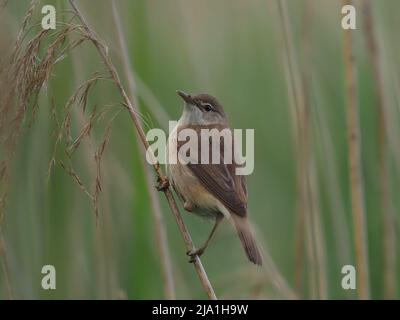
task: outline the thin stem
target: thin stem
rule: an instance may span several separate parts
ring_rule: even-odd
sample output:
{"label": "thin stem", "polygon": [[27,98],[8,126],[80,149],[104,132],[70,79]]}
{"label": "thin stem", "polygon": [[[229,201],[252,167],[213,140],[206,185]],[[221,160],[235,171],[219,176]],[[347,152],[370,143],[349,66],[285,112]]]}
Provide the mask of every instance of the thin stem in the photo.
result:
{"label": "thin stem", "polygon": [[396,291],[396,234],[394,226],[394,218],[390,203],[390,192],[388,171],[387,164],[387,154],[388,148],[386,130],[386,123],[385,100],[382,73],[380,64],[379,49],[375,35],[371,4],[371,0],[364,0],[364,17],[365,31],[369,53],[372,65],[376,100],[376,106],[378,117],[377,121],[378,131],[378,141],[379,153],[378,157],[379,177],[380,193],[381,199],[380,203],[383,220],[383,234],[384,276],[384,294],[386,299],[394,299]]}
{"label": "thin stem", "polygon": [[10,277],[9,269],[6,251],[3,234],[3,230],[0,224],[0,259],[3,271],[6,287],[7,293],[10,300],[11,300],[15,297],[14,296],[11,284]]}
{"label": "thin stem", "polygon": [[[156,237],[156,243],[160,257],[163,278],[165,298],[169,299],[175,299],[176,297],[173,278],[170,254],[168,243],[167,233],[159,201],[155,188],[152,186],[154,177],[152,173],[142,157],[141,160],[145,173],[146,181],[146,185],[151,201],[153,218],[154,218]],[[124,73],[128,82],[129,94],[132,100],[137,87],[134,76],[132,71],[133,69],[130,62],[124,34],[121,22],[121,18],[119,15],[115,1],[116,0],[112,0],[112,10],[114,23],[117,31],[119,48],[122,54],[122,60],[124,67]]]}
{"label": "thin stem", "polygon": [[325,247],[318,192],[319,188],[316,176],[315,161],[315,152],[311,147],[313,142],[310,128],[312,128],[312,112],[310,95],[311,89],[310,85],[311,81],[312,59],[312,40],[313,20],[314,16],[313,11],[313,7],[310,2],[310,0],[306,0],[304,8],[303,23],[304,30],[303,32],[304,40],[302,46],[303,55],[301,73],[301,87],[303,91],[304,115],[303,123],[305,134],[304,143],[306,148],[305,152],[307,153],[306,160],[307,169],[306,179],[308,183],[308,187],[310,207],[311,223],[312,228],[311,232],[314,237],[313,249],[316,257],[318,270],[317,274],[318,278],[318,291],[320,299],[327,299],[327,285],[326,264]]}
{"label": "thin stem", "polygon": [[[334,245],[338,259],[337,263],[339,267],[350,263],[352,258],[348,244],[350,243],[349,226],[346,217],[343,198],[341,193],[340,184],[338,180],[338,170],[335,161],[336,155],[334,151],[332,139],[332,133],[328,126],[326,111],[320,107],[328,104],[323,100],[320,94],[322,90],[319,86],[320,81],[318,81],[317,76],[313,74],[312,89],[314,101],[313,106],[313,113],[315,117],[316,132],[318,152],[320,155],[322,164],[321,169],[323,173],[322,178],[326,181],[321,183],[326,184],[330,206],[329,225],[334,237]],[[344,293],[350,296],[349,290]]]}
{"label": "thin stem", "polygon": [[[357,286],[358,294],[360,299],[369,299],[369,282],[368,259],[368,250],[366,230],[366,221],[364,203],[364,195],[361,168],[361,140],[358,115],[358,107],[356,81],[356,68],[355,59],[353,51],[352,32],[351,28],[344,31],[344,69],[347,106],[347,128],[349,175],[350,192],[351,200],[355,247],[357,278]],[[343,5],[351,4],[352,0],[343,0]]]}
{"label": "thin stem", "polygon": [[[297,73],[294,72],[293,51],[291,48],[291,36],[287,34],[290,32],[287,19],[286,4],[278,0],[278,3],[281,25],[284,35],[285,62],[284,66],[287,80],[288,80],[288,87],[290,103],[289,102],[291,114],[293,130],[293,136],[295,147],[297,161],[296,162],[296,192],[297,196],[295,234],[295,246],[296,250],[295,257],[295,279],[297,292],[300,296],[302,291],[303,260],[305,237],[305,229],[307,204],[303,172],[303,155],[302,148],[300,148],[301,141],[301,131],[299,119],[301,110],[297,107],[300,105],[299,100],[301,97],[299,90],[299,79],[296,78]],[[309,274],[314,275],[315,271]]]}
{"label": "thin stem", "polygon": [[[129,112],[145,151],[150,147],[139,119],[137,115],[138,114],[136,106],[133,105],[121,83],[119,76],[108,55],[106,47],[102,45],[100,41],[93,31],[92,31],[77,7],[74,0],[68,0],[82,24],[84,29],[90,38],[99,53],[115,84]],[[184,223],[170,188],[165,188],[163,191],[168,202],[168,204],[175,218],[185,243],[187,251],[195,249],[190,235]],[[213,288],[210,282],[199,257],[196,256],[193,263],[204,290],[210,299],[217,299]],[[162,172],[159,163],[154,161],[153,167],[158,177],[161,182],[166,182],[167,179]]]}
{"label": "thin stem", "polygon": [[[297,192],[298,201],[297,206],[296,233],[296,256],[296,268],[295,273],[297,290],[299,291],[303,288],[301,282],[303,263],[302,264],[303,247],[303,243],[305,239],[310,268],[310,280],[311,298],[326,298],[326,267],[324,249],[324,242],[316,190],[316,179],[312,177],[313,155],[311,148],[310,121],[310,111],[308,95],[308,86],[306,86],[309,76],[306,63],[302,76],[296,60],[293,44],[293,38],[289,21],[287,5],[285,0],[278,1],[280,18],[284,38],[285,60],[285,68],[288,81],[289,96],[292,116],[292,124],[294,128],[294,141],[296,150]],[[306,29],[307,42],[304,47],[306,62],[308,61],[310,52],[310,33],[309,27],[307,24]]]}

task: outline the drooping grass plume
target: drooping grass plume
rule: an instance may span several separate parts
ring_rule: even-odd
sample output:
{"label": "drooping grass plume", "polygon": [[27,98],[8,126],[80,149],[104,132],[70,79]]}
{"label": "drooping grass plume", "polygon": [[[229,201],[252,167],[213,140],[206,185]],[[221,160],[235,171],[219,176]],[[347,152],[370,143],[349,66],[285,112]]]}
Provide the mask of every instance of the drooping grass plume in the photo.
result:
{"label": "drooping grass plume", "polygon": [[[87,24],[73,1],[70,2],[75,13],[84,26],[69,23],[60,25],[56,31],[41,30],[24,44],[29,22],[34,10],[36,1],[32,1],[28,12],[23,21],[12,56],[8,67],[2,71],[2,75],[11,76],[8,80],[11,89],[1,96],[7,103],[1,103],[1,112],[5,115],[2,119],[0,130],[6,138],[4,145],[10,150],[15,149],[22,125],[28,117],[30,124],[34,121],[39,106],[38,99],[41,90],[47,85],[54,65],[70,51],[77,49],[80,45],[88,40],[95,45],[106,68],[107,75],[97,73],[79,87],[66,103],[62,111],[62,118],[55,121],[57,133],[53,156],[50,161],[49,174],[56,162],[57,146],[61,143],[66,145],[66,162],[62,161],[58,162],[74,180],[82,191],[91,199],[96,218],[99,214],[99,198],[102,190],[101,175],[101,160],[110,138],[111,126],[116,114],[111,119],[105,131],[102,141],[95,152],[94,159],[96,171],[93,191],[89,191],[78,174],[71,165],[69,160],[78,148],[82,140],[89,135],[98,114],[102,114],[104,110],[99,111],[93,106],[88,122],[84,126],[76,139],[72,138],[71,127],[71,107],[77,107],[86,113],[89,91],[99,81],[111,79],[115,84],[123,99],[122,105],[127,108],[138,130],[139,137],[144,147],[149,147],[141,124],[140,115],[132,103],[122,86],[117,72],[110,59],[105,45],[97,38]],[[180,215],[170,190],[166,189],[165,194],[174,214],[184,238],[188,250],[193,250],[193,243]],[[213,299],[217,298],[210,283],[199,258],[197,258],[194,264],[207,295]],[[7,178],[8,166],[11,162],[11,151],[7,159],[2,160],[2,179]],[[160,181],[166,183],[166,178],[162,175],[160,167],[157,163],[155,167]],[[169,276],[170,298],[174,298],[170,274]],[[73,34],[78,35],[77,39],[70,41],[69,36]],[[1,199],[4,204],[6,197],[2,195]],[[156,222],[161,225],[160,215]],[[52,113],[55,120],[56,113],[54,109]],[[150,187],[150,173],[147,181]],[[164,235],[160,241],[165,239]],[[16,110],[12,107],[17,106]]]}
{"label": "drooping grass plume", "polygon": [[[118,89],[129,112],[137,130],[140,139],[145,149],[147,150],[149,146],[139,118],[137,115],[137,109],[132,103],[122,85],[118,74],[108,55],[106,48],[99,40],[86,22],[73,0],[69,0],[72,7],[81,22],[88,37],[94,44]],[[174,216],[177,221],[180,231],[185,241],[187,251],[195,249],[189,233],[183,221],[171,191],[168,187],[166,177],[162,174],[161,169],[158,163],[154,161],[154,168],[158,177],[159,182],[163,185],[163,191],[168,201],[168,203]],[[195,257],[194,265],[204,289],[210,299],[216,299],[216,296],[202,264],[198,256]]]}

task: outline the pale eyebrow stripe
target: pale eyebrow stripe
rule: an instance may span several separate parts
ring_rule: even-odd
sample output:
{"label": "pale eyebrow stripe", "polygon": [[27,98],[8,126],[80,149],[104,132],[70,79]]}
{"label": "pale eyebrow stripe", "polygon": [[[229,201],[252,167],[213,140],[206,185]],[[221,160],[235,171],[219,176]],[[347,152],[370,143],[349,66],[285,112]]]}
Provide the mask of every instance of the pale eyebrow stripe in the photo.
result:
{"label": "pale eyebrow stripe", "polygon": [[215,109],[213,105],[211,103],[207,102],[201,102],[199,103],[203,106],[207,106],[207,105],[214,109]]}

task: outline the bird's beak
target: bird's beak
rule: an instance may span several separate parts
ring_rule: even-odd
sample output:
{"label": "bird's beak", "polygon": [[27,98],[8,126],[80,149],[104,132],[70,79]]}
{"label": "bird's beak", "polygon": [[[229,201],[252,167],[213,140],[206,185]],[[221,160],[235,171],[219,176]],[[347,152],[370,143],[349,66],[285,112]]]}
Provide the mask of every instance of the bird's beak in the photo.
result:
{"label": "bird's beak", "polygon": [[194,101],[193,100],[190,94],[188,94],[180,90],[175,91],[177,92],[177,93],[186,103],[193,104]]}

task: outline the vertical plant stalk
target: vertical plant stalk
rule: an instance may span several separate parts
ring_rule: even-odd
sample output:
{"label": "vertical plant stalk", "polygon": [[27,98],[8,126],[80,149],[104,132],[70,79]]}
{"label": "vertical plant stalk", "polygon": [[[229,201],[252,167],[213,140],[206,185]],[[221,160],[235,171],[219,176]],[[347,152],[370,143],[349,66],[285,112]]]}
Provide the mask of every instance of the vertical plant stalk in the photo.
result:
{"label": "vertical plant stalk", "polygon": [[[321,167],[323,173],[322,177],[326,185],[329,196],[330,210],[329,220],[328,222],[334,235],[334,245],[338,260],[337,263],[340,267],[350,263],[353,259],[349,245],[351,240],[350,235],[350,226],[346,217],[346,212],[342,195],[340,183],[338,179],[338,169],[335,161],[336,155],[333,148],[332,133],[328,124],[326,111],[319,106],[326,105],[326,101],[323,100],[320,93],[321,91],[320,82],[314,74],[312,81],[312,89],[314,101],[313,106],[313,114],[315,115],[316,135],[318,143],[317,146],[319,150],[320,158],[323,165]],[[352,296],[350,292],[346,290],[345,294],[349,298]],[[340,273],[337,278],[339,282]]]}
{"label": "vertical plant stalk", "polygon": [[[394,84],[394,88],[395,94],[394,102],[397,108],[391,112],[391,113],[390,117],[394,119],[395,123],[398,123],[397,118],[398,120],[398,115],[400,115],[400,77],[393,74],[392,76],[392,80]],[[397,146],[397,142],[398,142],[397,138],[400,134],[390,134],[389,137],[392,137],[391,147],[391,151],[394,153],[396,172],[397,170],[397,175],[400,182],[400,150]],[[400,128],[400,125],[395,132],[398,133]],[[392,126],[392,130],[394,131],[393,127],[395,126]]]}
{"label": "vertical plant stalk", "polygon": [[304,39],[302,47],[303,51],[301,74],[302,86],[304,101],[304,120],[305,141],[307,157],[306,165],[308,166],[306,174],[306,179],[308,183],[308,188],[309,196],[312,233],[314,238],[313,248],[317,260],[318,272],[318,293],[320,299],[327,299],[327,293],[328,291],[327,284],[325,246],[324,236],[321,219],[321,213],[319,201],[318,186],[318,180],[316,176],[316,159],[315,150],[312,149],[313,144],[312,133],[312,112],[310,95],[311,89],[310,83],[312,82],[311,72],[312,68],[312,53],[313,7],[310,0],[306,0],[304,8],[303,25],[304,29],[303,34]]}
{"label": "vertical plant stalk", "polygon": [[[303,263],[303,259],[305,238],[306,208],[307,204],[303,172],[303,153],[300,147],[301,139],[301,131],[300,124],[298,120],[300,118],[299,101],[300,97],[299,86],[299,79],[295,79],[294,70],[293,72],[294,65],[290,39],[291,37],[287,35],[290,30],[287,19],[286,4],[278,0],[280,19],[282,24],[281,28],[284,33],[284,44],[286,62],[285,65],[286,77],[288,81],[289,99],[290,99],[292,122],[294,134],[293,133],[297,161],[296,176],[296,189],[297,197],[295,231],[295,247],[296,251],[295,256],[295,282],[297,293],[301,296],[302,289]],[[316,273],[312,272],[313,276]]]}
{"label": "vertical plant stalk", "polygon": [[[296,228],[295,233],[296,250],[295,255],[295,285],[297,292],[303,292],[303,278],[304,260],[303,262],[304,254],[305,212],[304,213],[305,204],[303,200],[303,203],[299,205],[295,224]],[[304,44],[302,47],[303,51],[302,60],[302,70],[301,75],[304,92],[304,105],[308,106],[308,84],[310,80],[310,68],[309,61],[311,47],[310,20],[311,19],[310,6],[309,2],[306,0],[304,7],[303,20],[303,34]],[[302,167],[299,164],[298,171],[299,173]],[[302,179],[298,179],[298,184],[300,184]],[[301,190],[299,185],[298,190]],[[306,126],[305,130],[307,130]],[[306,132],[305,136],[307,136]]]}
{"label": "vertical plant stalk", "polygon": [[11,285],[9,268],[6,251],[3,233],[3,230],[0,224],[0,255],[1,259],[0,260],[3,271],[3,275],[5,280],[6,289],[8,297],[10,300],[14,299],[14,295],[13,290]]}
{"label": "vertical plant stalk", "polygon": [[385,101],[382,71],[381,71],[379,50],[375,34],[373,16],[370,0],[364,0],[364,22],[366,39],[369,53],[372,65],[374,81],[374,86],[376,98],[376,106],[378,117],[377,121],[378,133],[378,143],[379,153],[378,158],[380,197],[381,211],[383,219],[383,251],[384,271],[383,275],[384,281],[384,297],[387,299],[394,299],[396,292],[396,236],[394,218],[390,202],[390,191],[387,161],[388,149],[388,143],[386,131],[386,120]]}
{"label": "vertical plant stalk", "polygon": [[[286,62],[285,64],[287,73],[289,94],[294,132],[294,140],[296,149],[297,177],[297,194],[298,198],[297,209],[296,232],[296,270],[295,278],[297,289],[302,291],[302,285],[301,281],[303,264],[302,260],[303,252],[303,242],[305,241],[307,245],[307,253],[311,270],[310,274],[311,292],[311,297],[326,298],[326,269],[325,256],[323,247],[324,239],[319,217],[319,208],[316,191],[316,180],[312,176],[313,157],[312,155],[310,133],[309,129],[310,125],[310,116],[309,99],[306,98],[307,94],[305,85],[308,75],[305,69],[302,77],[296,61],[293,45],[293,39],[287,11],[287,4],[285,0],[278,0],[280,17],[284,39],[284,45]],[[309,48],[305,48],[308,55]]]}
{"label": "vertical plant stalk", "polygon": [[[87,34],[89,38],[93,43],[100,55],[114,82],[133,121],[139,137],[145,150],[149,149],[149,145],[139,119],[137,108],[131,101],[122,85],[118,74],[108,55],[107,49],[106,48],[91,29],[77,7],[74,0],[68,0],[75,13],[81,22],[84,30]],[[168,202],[168,204],[175,218],[185,243],[187,251],[190,251],[194,249],[194,244],[181,216],[173,195],[169,187],[165,187],[163,191]],[[217,299],[214,291],[199,257],[197,255],[193,263],[203,288],[210,299]],[[154,161],[153,167],[161,184],[167,185],[168,181],[164,174],[162,172],[159,163]]]}
{"label": "vertical plant stalk", "polygon": [[[359,124],[359,116],[357,96],[356,71],[356,63],[353,51],[352,32],[351,28],[344,31],[344,45],[343,49],[344,57],[344,70],[346,94],[347,112],[347,129],[348,151],[348,162],[349,178],[353,225],[355,252],[356,257],[357,285],[358,294],[360,299],[369,299],[369,282],[368,259],[368,250],[366,230],[366,220],[364,204],[363,184],[361,171],[361,140]],[[352,0],[342,0],[344,5],[352,4]]]}
{"label": "vertical plant stalk", "polygon": [[[156,244],[158,251],[161,264],[162,273],[164,288],[164,294],[167,299],[176,299],[175,288],[173,278],[172,267],[169,248],[166,227],[164,222],[160,204],[155,188],[153,186],[154,176],[145,162],[145,156],[143,153],[141,159],[146,179],[146,187],[150,196],[153,217],[155,225],[156,240]],[[124,73],[128,83],[128,90],[130,98],[133,99],[137,88],[130,61],[128,55],[128,50],[126,44],[125,37],[121,23],[121,18],[118,12],[115,0],[112,0],[111,4],[114,23],[116,28],[118,39],[119,48],[122,55],[122,61],[124,68]],[[142,150],[139,144],[137,149]]]}

